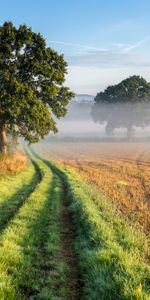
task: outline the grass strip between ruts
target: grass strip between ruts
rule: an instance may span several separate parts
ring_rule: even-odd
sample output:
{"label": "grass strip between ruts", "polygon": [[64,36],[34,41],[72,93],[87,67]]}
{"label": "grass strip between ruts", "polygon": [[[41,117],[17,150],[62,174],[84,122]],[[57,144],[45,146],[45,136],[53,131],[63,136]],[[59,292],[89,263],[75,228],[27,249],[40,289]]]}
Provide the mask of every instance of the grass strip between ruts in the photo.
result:
{"label": "grass strip between ruts", "polygon": [[29,197],[9,224],[0,237],[0,300],[47,299],[55,300],[60,299],[65,299],[68,292],[68,288],[66,282],[66,267],[60,252],[60,217],[61,197],[62,185],[61,181],[57,175],[53,175],[49,168],[40,160],[36,160],[42,177],[41,181],[37,186],[33,193]]}

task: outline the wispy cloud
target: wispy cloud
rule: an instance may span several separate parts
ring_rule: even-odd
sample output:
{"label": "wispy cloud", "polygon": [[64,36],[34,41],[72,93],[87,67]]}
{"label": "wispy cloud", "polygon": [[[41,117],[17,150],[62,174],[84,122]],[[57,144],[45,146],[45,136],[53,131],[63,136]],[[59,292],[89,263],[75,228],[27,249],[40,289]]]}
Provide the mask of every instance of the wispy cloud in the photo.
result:
{"label": "wispy cloud", "polygon": [[86,50],[91,50],[102,51],[106,51],[109,49],[96,47],[86,45],[78,44],[79,43],[74,43],[59,41],[49,41],[50,43],[63,45],[71,47],[75,47],[84,48]]}
{"label": "wispy cloud", "polygon": [[92,50],[94,51],[89,51],[85,53],[82,53],[78,55],[74,54],[71,55],[67,55],[66,58],[70,66],[79,66],[86,67],[91,68],[89,67],[96,68],[120,68],[125,67],[134,68],[132,67],[139,68],[144,67],[149,68],[150,66],[150,60],[149,56],[144,56],[136,54],[125,52],[126,53],[121,52],[111,51],[96,51]]}
{"label": "wispy cloud", "polygon": [[129,44],[121,43],[118,42],[117,44],[117,42],[115,43],[115,42],[110,45],[117,48],[124,48],[129,46],[131,44],[127,43]]}
{"label": "wispy cloud", "polygon": [[[68,53],[65,50],[65,57],[69,65],[72,66],[98,68],[120,68],[124,67],[128,68],[139,68],[143,67],[150,68],[150,61],[149,57],[144,55],[136,54],[131,50],[138,48],[150,40],[150,36],[146,36],[146,37],[133,44],[117,43],[110,45],[110,49],[101,48],[92,46],[75,43],[53,40],[49,41],[49,43],[54,44],[63,45],[69,47],[77,47],[79,51],[77,52],[72,51]],[[116,46],[114,47],[111,46]]]}
{"label": "wispy cloud", "polygon": [[[62,45],[72,47],[76,47],[84,50],[85,52],[85,54],[89,51],[108,52],[111,51],[111,50],[107,48],[93,47],[95,46],[86,45],[75,43],[60,41],[50,40],[49,43],[54,44]],[[133,44],[129,44],[117,43],[111,44],[114,46],[121,49],[120,53],[128,53],[137,48],[138,48],[149,41],[150,41],[150,36],[146,36],[145,38],[140,40],[137,42]],[[80,55],[80,52],[79,53]]]}
{"label": "wispy cloud", "polygon": [[129,46],[123,49],[122,52],[125,53],[132,51],[134,49],[138,48],[142,45],[149,41],[150,39],[150,37],[148,36],[143,39],[137,42],[136,43]]}

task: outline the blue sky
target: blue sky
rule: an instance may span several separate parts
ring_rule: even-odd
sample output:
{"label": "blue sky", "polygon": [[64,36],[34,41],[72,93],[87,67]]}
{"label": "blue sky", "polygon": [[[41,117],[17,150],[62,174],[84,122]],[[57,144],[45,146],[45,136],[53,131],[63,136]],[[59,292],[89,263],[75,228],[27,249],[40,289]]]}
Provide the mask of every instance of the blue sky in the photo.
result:
{"label": "blue sky", "polygon": [[130,75],[137,74],[144,76],[150,82],[150,0],[55,0],[6,0],[1,2],[0,15],[1,25],[5,20],[10,20],[17,26],[22,23],[26,23],[30,27],[37,32],[41,32],[47,42],[47,45],[53,47],[62,54],[63,52],[68,63],[68,74],[66,80],[67,84],[77,93],[84,93],[95,94],[99,91],[104,89],[107,85],[116,83]]}

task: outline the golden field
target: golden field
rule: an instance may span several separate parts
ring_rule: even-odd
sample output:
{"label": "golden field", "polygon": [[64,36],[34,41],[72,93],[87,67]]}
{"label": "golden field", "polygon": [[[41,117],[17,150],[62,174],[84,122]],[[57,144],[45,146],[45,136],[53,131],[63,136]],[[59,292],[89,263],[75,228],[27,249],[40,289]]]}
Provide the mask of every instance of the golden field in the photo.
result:
{"label": "golden field", "polygon": [[106,194],[113,207],[115,207],[118,214],[122,215],[133,225],[142,227],[145,233],[148,233],[150,228],[150,143],[81,143],[74,143],[68,142],[60,143],[40,143],[38,146],[41,152],[46,154],[50,159],[64,166],[76,170],[85,179],[90,183],[95,186]]}

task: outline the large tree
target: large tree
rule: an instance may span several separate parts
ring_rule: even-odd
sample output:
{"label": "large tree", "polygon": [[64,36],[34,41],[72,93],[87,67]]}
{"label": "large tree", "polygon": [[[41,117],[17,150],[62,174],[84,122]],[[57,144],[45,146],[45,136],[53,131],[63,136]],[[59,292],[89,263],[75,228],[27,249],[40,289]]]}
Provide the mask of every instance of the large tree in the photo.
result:
{"label": "large tree", "polygon": [[143,78],[139,76],[132,76],[122,81],[116,85],[107,87],[104,92],[98,93],[94,100],[94,104],[92,108],[92,116],[95,122],[99,122],[101,124],[105,124],[105,130],[108,135],[112,134],[115,128],[126,128],[128,137],[131,138],[133,131],[134,126],[144,128],[150,124],[150,84]]}
{"label": "large tree", "polygon": [[51,131],[56,132],[57,130],[56,123],[54,119],[54,115],[58,118],[63,117],[66,113],[68,101],[75,95],[68,88],[63,86],[65,79],[65,75],[67,72],[67,65],[64,60],[63,55],[59,55],[56,51],[46,46],[46,43],[40,33],[35,33],[25,25],[21,25],[18,29],[10,22],[5,22],[0,28],[0,152],[6,152],[6,140],[7,132],[12,132],[23,137],[30,142],[35,142],[42,138]]}

